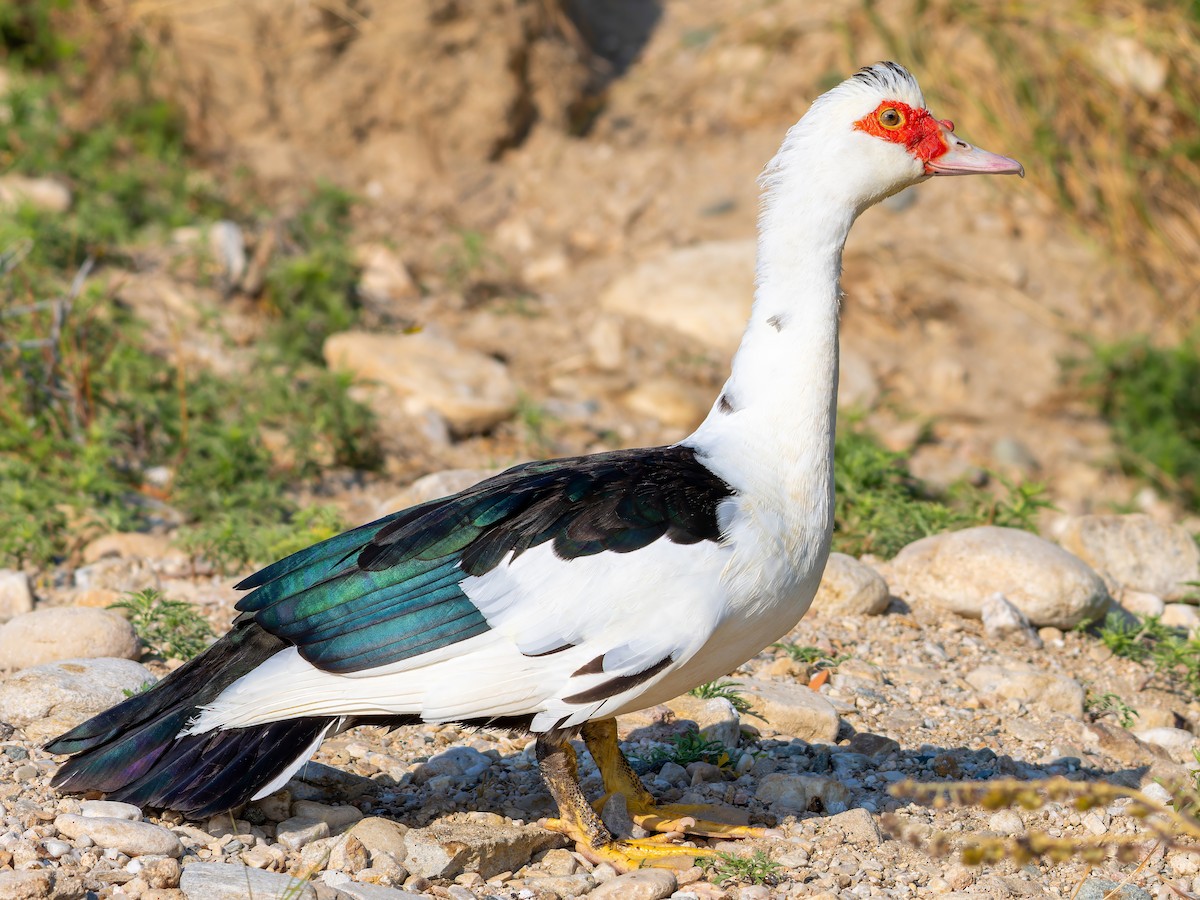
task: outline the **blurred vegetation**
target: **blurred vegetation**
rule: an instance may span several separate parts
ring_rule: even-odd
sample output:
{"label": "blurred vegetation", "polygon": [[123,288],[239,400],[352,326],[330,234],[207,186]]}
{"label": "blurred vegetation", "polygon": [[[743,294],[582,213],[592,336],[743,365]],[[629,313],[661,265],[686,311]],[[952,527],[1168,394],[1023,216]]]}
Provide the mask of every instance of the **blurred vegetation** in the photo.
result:
{"label": "blurred vegetation", "polygon": [[940,492],[911,475],[904,454],[887,450],[870,434],[850,424],[840,429],[836,438],[834,472],[836,491],[834,549],[857,557],[867,553],[889,558],[910,542],[932,534],[979,525],[993,525],[1035,530],[1038,510],[1050,507],[1043,484],[1017,484],[997,475],[997,491],[960,481]]}
{"label": "blurred vegetation", "polygon": [[1154,347],[1148,340],[1140,339],[1112,345],[1096,345],[1092,359],[1071,365],[1103,416],[1110,424],[1124,470],[1143,477],[1191,509],[1200,509],[1200,330],[1191,339],[1173,347]]}
{"label": "blurred vegetation", "polygon": [[849,64],[858,65],[857,45],[866,34],[882,39],[888,53],[918,71],[934,109],[955,109],[972,120],[968,139],[1022,158],[1033,182],[1049,192],[1074,219],[1157,285],[1164,300],[1163,315],[1194,322],[1200,313],[1194,273],[1200,270],[1200,65],[1200,4],[1186,0],[1062,0],[1050,4],[1031,0],[868,0],[845,22]]}
{"label": "blurred vegetation", "polygon": [[57,64],[66,52],[53,27],[54,13],[70,5],[57,0],[22,5],[0,4],[0,31],[12,84],[0,103],[0,171],[55,178],[69,186],[74,200],[66,213],[41,210],[26,201],[0,219],[0,518],[0,565],[49,566],[101,529],[135,530],[182,520],[182,544],[226,569],[273,556],[338,531],[343,525],[327,507],[298,515],[288,488],[334,467],[371,468],[379,462],[373,419],[365,407],[348,398],[348,381],[317,364],[324,336],[355,321],[354,273],[344,236],[353,198],[329,186],[318,186],[296,214],[275,224],[282,238],[266,274],[261,302],[279,323],[251,351],[254,382],[195,368],[147,348],[144,327],[109,286],[108,271],[138,267],[131,247],[150,230],[210,223],[221,217],[253,223],[253,209],[242,199],[235,204],[190,165],[177,114],[169,105],[143,95],[117,103],[99,126],[77,127],[63,117],[64,75]]}

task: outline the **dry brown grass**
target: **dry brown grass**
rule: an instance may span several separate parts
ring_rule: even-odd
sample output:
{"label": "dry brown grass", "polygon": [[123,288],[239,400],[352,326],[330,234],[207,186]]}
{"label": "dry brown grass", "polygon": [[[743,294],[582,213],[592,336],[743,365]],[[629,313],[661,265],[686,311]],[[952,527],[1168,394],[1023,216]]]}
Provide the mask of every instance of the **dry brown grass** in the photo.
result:
{"label": "dry brown grass", "polygon": [[1033,182],[1056,200],[1088,231],[1149,278],[1163,299],[1162,313],[1189,324],[1200,318],[1200,124],[1200,13],[1193,3],[1165,0],[1078,0],[986,2],[982,0],[869,0],[847,21],[849,61],[860,39],[882,38],[889,53],[918,70],[937,107],[960,110],[971,118],[971,138],[1022,158]]}

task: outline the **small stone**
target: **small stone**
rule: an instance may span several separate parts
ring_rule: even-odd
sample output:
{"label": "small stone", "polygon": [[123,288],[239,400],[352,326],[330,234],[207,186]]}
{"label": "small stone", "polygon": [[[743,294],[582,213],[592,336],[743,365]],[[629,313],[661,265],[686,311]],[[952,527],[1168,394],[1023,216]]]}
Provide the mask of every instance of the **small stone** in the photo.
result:
{"label": "small stone", "polygon": [[982,620],[985,632],[989,637],[1000,639],[1016,638],[1036,648],[1041,648],[1042,644],[1041,639],[1033,629],[1027,617],[1001,593],[991,594],[984,602],[982,609]]}
{"label": "small stone", "polygon": [[343,895],[351,900],[429,900],[430,895],[426,893],[417,893],[377,884],[369,884],[351,881],[337,885],[338,897],[334,900],[341,900]]}
{"label": "small stone", "polygon": [[853,735],[847,748],[849,752],[862,754],[871,757],[883,757],[899,751],[900,747],[899,742],[891,738],[866,732],[860,732]]}
{"label": "small stone", "polygon": [[1084,695],[1082,687],[1073,679],[1066,676],[1042,671],[1030,666],[1015,664],[1007,667],[995,666],[983,666],[967,674],[965,680],[983,697],[1013,698],[1025,702],[1040,702],[1050,709],[1078,719],[1082,718]]}
{"label": "small stone", "polygon": [[1192,591],[1187,582],[1200,580],[1200,548],[1186,528],[1175,524],[1163,524],[1144,514],[1124,515],[1089,515],[1072,518],[1058,538],[1062,546],[1090,565],[1109,582],[1110,590],[1123,587],[1156,595],[1167,600],[1179,599]]}
{"label": "small stone", "polygon": [[452,747],[430,759],[413,773],[413,780],[418,784],[424,784],[436,776],[445,775],[455,778],[469,775],[477,777],[491,766],[492,761],[477,750],[467,747]]}
{"label": "small stone", "polygon": [[23,572],[9,569],[0,569],[0,623],[6,622],[16,616],[33,611],[34,600],[29,576]]}
{"label": "small stone", "polygon": [[[756,242],[752,240],[712,241],[668,252],[647,260],[619,277],[602,292],[599,302],[602,309],[645,322],[678,334],[728,358],[736,348],[745,323],[754,275]],[[731,297],[746,298],[743,302],[730,302]]]}
{"label": "small stone", "polygon": [[0,176],[0,210],[11,211],[25,203],[36,209],[53,213],[63,213],[71,209],[72,195],[68,188],[54,179],[43,177],[28,177],[10,173]]}
{"label": "small stone", "polygon": [[600,819],[610,833],[619,838],[636,837],[640,838],[646,836],[644,830],[635,824],[628,810],[628,803],[625,795],[619,792],[614,792],[607,800],[600,812]]}
{"label": "small stone", "polygon": [[299,817],[294,817],[279,823],[276,829],[276,840],[289,850],[296,851],[313,841],[329,837],[330,833],[330,826],[325,822]]}
{"label": "small stone", "polygon": [[703,420],[707,411],[707,404],[693,388],[671,379],[661,378],[642,382],[620,396],[620,402],[628,409],[637,414],[657,421],[671,429],[692,429]]}
{"label": "small stone", "polygon": [[836,552],[830,554],[818,591],[812,603],[812,613],[821,616],[866,615],[879,615],[887,609],[890,599],[887,583],[876,570],[851,556]]}
{"label": "small stone", "polygon": [[845,841],[852,845],[879,846],[882,842],[882,835],[873,817],[865,808],[854,808],[826,817],[821,826],[823,834],[827,829],[838,829],[843,834]]}
{"label": "small stone", "polygon": [[1155,727],[1133,731],[1137,738],[1145,742],[1162,748],[1168,752],[1172,758],[1181,763],[1196,763],[1193,751],[1200,748],[1200,738],[1186,730],[1173,727]]}
{"label": "small stone", "polygon": [[358,808],[347,805],[333,806],[309,800],[297,800],[292,806],[291,812],[293,816],[310,820],[324,822],[328,825],[331,833],[335,833],[363,819],[363,814]]}
{"label": "small stone", "polygon": [[177,857],[183,853],[182,845],[176,836],[166,829],[150,823],[130,821],[123,819],[64,814],[55,819],[55,828],[72,839],[85,835],[99,847],[117,850],[129,856],[153,855]]}
{"label": "small stone", "polygon": [[761,730],[769,729],[808,742],[834,742],[839,728],[838,714],[828,700],[804,685],[747,679],[742,682],[742,690],[758,715],[747,713],[744,719]]}
{"label": "small stone", "polygon": [[1108,607],[1110,600],[1104,581],[1081,560],[1060,547],[1028,532],[987,525],[925,537],[905,547],[892,562],[892,574],[897,593],[911,604],[929,604],[966,617],[981,618],[984,600],[1000,592],[1036,626],[1051,625],[1065,630],[1100,617]]}
{"label": "small stone", "polygon": [[1119,884],[1111,880],[1097,877],[1090,877],[1084,881],[1075,896],[1077,900],[1137,900],[1152,900],[1152,895],[1144,889],[1132,884]]}
{"label": "small stone", "polygon": [[398,401],[405,413],[414,417],[431,409],[444,419],[454,435],[464,437],[484,432],[513,415],[517,407],[517,389],[506,367],[494,358],[422,332],[403,334],[345,332],[329,336],[324,345],[324,358],[331,371],[351,373],[358,381],[374,383],[384,388],[382,416]]}
{"label": "small stone", "polygon": [[123,819],[129,821],[141,821],[143,816],[140,808],[132,804],[116,801],[94,800],[85,800],[80,803],[80,815],[91,818],[97,817]]}
{"label": "small stone", "polygon": [[83,547],[82,556],[84,562],[90,564],[109,557],[146,559],[155,560],[176,556],[181,560],[185,559],[185,555],[176,550],[170,538],[165,535],[140,532],[113,532],[94,539]]}
{"label": "small stone", "polygon": [[1190,633],[1194,632],[1200,625],[1200,613],[1194,605],[1178,603],[1165,604],[1162,615],[1162,623],[1167,626],[1185,629]]}
{"label": "small stone", "polygon": [[844,812],[849,807],[850,793],[836,778],[824,776],[771,773],[761,780],[755,793],[756,799],[773,807],[799,812],[810,811],[822,811],[833,814]]}
{"label": "small stone", "polygon": [[1192,876],[1200,873],[1200,852],[1192,850],[1182,850],[1169,853],[1167,862],[1171,869],[1176,875],[1185,876]]}
{"label": "small stone", "polygon": [[41,742],[53,738],[121,701],[131,693],[156,680],[153,674],[139,663],[123,659],[74,659],[34,666],[0,679],[0,720],[22,728],[30,741]]}
{"label": "small stone", "polygon": [[388,857],[397,862],[404,859],[406,851],[405,846],[405,835],[409,829],[401,823],[381,817],[367,817],[358,822],[348,832],[362,843],[368,852],[373,865],[378,865],[383,857]]}
{"label": "small stone", "polygon": [[695,722],[701,736],[707,740],[716,741],[726,748],[733,749],[737,747],[740,741],[741,718],[729,699],[722,697],[703,699],[687,693],[667,701],[666,705],[677,718]]}
{"label": "small stone", "polygon": [[961,891],[973,884],[975,880],[975,876],[973,872],[964,866],[960,865],[952,865],[943,873],[943,877],[948,887],[956,891]]}
{"label": "small stone", "polygon": [[51,870],[27,870],[25,871],[0,871],[0,900],[76,900],[85,896],[87,892],[83,884],[75,877]]}
{"label": "small stone", "polygon": [[661,900],[670,896],[678,889],[676,874],[668,870],[647,868],[620,875],[601,884],[587,895],[594,900]]}
{"label": "small stone", "polygon": [[516,871],[528,863],[533,855],[553,847],[563,847],[566,843],[564,836],[532,826],[502,825],[485,826],[459,818],[447,817],[425,828],[408,830],[404,836],[406,855],[402,863],[410,873],[432,878],[451,879],[465,871],[478,872],[485,880],[503,871]]}
{"label": "small stone", "polygon": [[404,262],[389,248],[382,244],[372,243],[356,247],[354,251],[354,257],[361,270],[358,286],[358,293],[369,302],[384,306],[418,295],[418,288]]}
{"label": "small stone", "polygon": [[208,228],[208,245],[213,258],[219,263],[223,280],[226,285],[234,285],[239,283],[247,267],[247,258],[244,235],[239,225],[231,220],[218,220]]}
{"label": "small stone", "polygon": [[1025,829],[1025,825],[1019,814],[1012,810],[1000,810],[992,815],[989,820],[989,827],[991,831],[1004,836],[1011,836],[1023,833]]}
{"label": "small stone", "polygon": [[184,867],[180,879],[180,888],[188,900],[244,900],[248,897],[286,897],[290,900],[317,900],[317,892],[313,885],[291,875],[269,872],[236,864],[209,862],[193,862]]}
{"label": "small stone", "polygon": [[103,657],[112,658],[137,659],[141,652],[140,643],[129,622],[115,611],[89,608],[52,607],[18,615],[0,628],[0,669],[19,670],[53,661]]}
{"label": "small stone", "polygon": [[1127,588],[1118,590],[1119,604],[1128,612],[1140,618],[1153,617],[1161,617],[1165,610],[1165,604],[1162,598],[1155,594]]}
{"label": "small stone", "polygon": [[151,888],[162,889],[176,888],[179,884],[181,875],[181,865],[175,858],[168,856],[148,856],[140,858],[141,866],[139,874],[148,884]]}

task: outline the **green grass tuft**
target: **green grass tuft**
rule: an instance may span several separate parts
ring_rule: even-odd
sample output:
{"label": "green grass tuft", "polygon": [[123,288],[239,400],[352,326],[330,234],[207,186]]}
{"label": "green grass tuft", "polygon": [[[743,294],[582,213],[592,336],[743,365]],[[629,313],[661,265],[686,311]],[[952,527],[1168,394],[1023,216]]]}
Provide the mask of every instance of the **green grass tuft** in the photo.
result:
{"label": "green grass tuft", "polygon": [[889,558],[910,542],[935,533],[986,524],[1034,530],[1037,511],[1049,507],[1042,484],[1017,484],[997,476],[1001,490],[996,493],[961,482],[940,493],[915,478],[909,471],[903,454],[887,450],[869,433],[852,427],[839,431],[836,440],[834,469],[836,490],[834,550],[856,556],[870,553]]}
{"label": "green grass tuft", "polygon": [[709,869],[711,881],[720,886],[732,883],[741,883],[755,885],[774,885],[779,881],[783,868],[781,864],[772,860],[764,851],[758,850],[750,857],[739,856],[731,853],[718,853],[712,858],[704,861],[705,867]]}
{"label": "green grass tuft", "polygon": [[1096,345],[1090,361],[1073,364],[1082,371],[1083,384],[1090,389],[1100,414],[1110,423],[1124,471],[1141,476],[1193,509],[1200,508],[1200,331],[1176,347],[1157,348],[1144,339],[1113,345]]}
{"label": "green grass tuft", "polygon": [[1188,637],[1185,630],[1165,625],[1156,616],[1139,619],[1118,613],[1110,613],[1095,632],[1100,640],[1116,656],[1151,665],[1157,674],[1169,683],[1182,686],[1192,693],[1200,691],[1200,639]]}
{"label": "green grass tuft", "polygon": [[741,683],[727,680],[717,680],[699,685],[687,692],[692,696],[702,699],[711,699],[720,698],[727,699],[739,714],[747,714],[758,715],[750,702],[741,690]]}
{"label": "green grass tuft", "polygon": [[705,762],[722,767],[728,767],[732,760],[730,751],[719,741],[706,739],[697,730],[689,730],[672,738],[668,748],[656,747],[647,756],[637,756],[632,758],[639,769],[649,771],[670,761],[684,767],[695,762]]}
{"label": "green grass tuft", "polygon": [[113,604],[108,608],[126,610],[130,622],[146,649],[153,654],[167,658],[187,661],[204,650],[214,635],[207,621],[187,602],[165,598],[157,589],[146,589],[136,593],[130,593],[125,599]]}

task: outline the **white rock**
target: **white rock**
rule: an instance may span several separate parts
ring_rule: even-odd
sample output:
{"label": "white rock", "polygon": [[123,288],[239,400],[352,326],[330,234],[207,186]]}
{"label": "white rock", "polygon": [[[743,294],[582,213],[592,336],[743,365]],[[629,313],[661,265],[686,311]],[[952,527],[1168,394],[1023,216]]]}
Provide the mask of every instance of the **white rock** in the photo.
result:
{"label": "white rock", "polygon": [[836,552],[830,554],[818,591],[813,601],[811,613],[824,616],[861,615],[878,615],[885,611],[889,602],[888,584],[876,570],[851,556]]}
{"label": "white rock", "polygon": [[993,814],[989,820],[989,829],[998,834],[1006,836],[1011,836],[1023,833],[1025,829],[1025,824],[1018,813],[1010,809],[1004,809]]}
{"label": "white rock", "polygon": [[62,184],[50,178],[35,178],[12,174],[0,175],[0,210],[10,211],[25,203],[39,210],[56,213],[63,213],[70,209],[72,198],[70,190]]}
{"label": "white rock", "polygon": [[130,856],[153,855],[177,857],[183,853],[182,844],[176,836],[166,829],[152,823],[131,821],[123,819],[64,814],[57,817],[54,823],[59,832],[71,838],[87,836],[99,847],[116,850]]}
{"label": "white rock", "polygon": [[637,414],[657,421],[666,426],[679,429],[693,429],[703,420],[708,410],[708,404],[693,390],[673,379],[662,378],[646,380],[620,396],[620,402],[628,409]]}
{"label": "white rock", "polygon": [[0,623],[9,621],[15,616],[32,611],[34,600],[29,576],[18,570],[0,569]]}
{"label": "white rock", "polygon": [[328,822],[299,817],[293,817],[277,824],[276,837],[278,842],[291,851],[298,851],[307,844],[330,836],[331,830]]}
{"label": "white rock", "polygon": [[1156,595],[1167,600],[1177,599],[1186,595],[1192,590],[1185,582],[1200,580],[1200,548],[1187,529],[1179,525],[1161,523],[1144,514],[1124,515],[1092,515],[1076,517],[1066,523],[1059,537],[1061,545],[1090,565],[1108,580],[1110,589],[1120,586]]}
{"label": "white rock", "polygon": [[105,657],[135,659],[141,655],[140,643],[130,623],[115,611],[90,608],[52,607],[28,612],[15,617],[0,628],[0,669],[18,670],[57,660]]}
{"label": "white rock", "polygon": [[116,801],[94,800],[85,800],[80,803],[80,815],[90,818],[110,818],[123,819],[129,821],[141,821],[143,816],[140,808],[132,804]]}
{"label": "white rock", "polygon": [[760,729],[767,729],[801,739],[806,742],[831,742],[836,739],[839,727],[839,716],[827,699],[802,684],[746,679],[741,682],[744,695],[758,715],[747,713],[743,718]]}
{"label": "white rock", "polygon": [[756,799],[773,807],[799,812],[808,811],[813,800],[819,800],[823,811],[834,814],[844,812],[849,807],[850,792],[835,778],[826,776],[795,774],[773,773],[767,775],[760,781],[755,794]]}
{"label": "white rock", "polygon": [[204,862],[194,862],[184,866],[180,879],[179,888],[188,900],[245,900],[249,897],[275,898],[286,897],[290,900],[316,900],[317,892],[313,885],[291,875],[269,872],[236,864]]}
{"label": "white rock", "polygon": [[911,604],[931,604],[966,617],[981,618],[984,599],[1000,592],[1038,627],[1049,625],[1066,629],[1101,616],[1111,602],[1103,580],[1078,558],[1046,540],[1022,530],[983,526],[926,537],[905,547],[892,562],[892,575],[896,592]]}
{"label": "white rock", "polygon": [[377,334],[361,332],[345,332],[328,337],[324,346],[324,359],[331,370],[351,373],[357,381],[378,383],[414,417],[431,409],[444,418],[452,433],[460,437],[480,433],[512,416],[517,407],[517,389],[505,366],[493,358],[423,332],[411,334]]}
{"label": "white rock", "polygon": [[990,637],[997,638],[1019,637],[1027,643],[1040,648],[1042,644],[1041,639],[1024,614],[1006,599],[1003,594],[997,593],[988,597],[984,602],[982,612],[982,620],[985,631]]}
{"label": "white rock", "polygon": [[0,720],[21,727],[30,740],[40,742],[56,736],[117,703],[146,684],[155,682],[155,675],[138,663],[123,659],[79,659],[56,662],[29,668],[0,679]]}
{"label": "white rock", "polygon": [[1161,597],[1151,593],[1130,589],[1120,590],[1117,598],[1121,606],[1127,611],[1140,618],[1153,617],[1161,617],[1165,610],[1165,604]]}
{"label": "white rock", "polygon": [[740,742],[740,716],[729,699],[721,697],[704,699],[687,694],[671,699],[666,705],[678,718],[695,722],[702,737],[708,740],[719,742],[722,746],[732,749],[736,748]]}
{"label": "white rock", "polygon": [[239,224],[229,220],[218,220],[208,229],[209,250],[220,265],[222,274],[228,284],[235,284],[239,282],[246,270],[247,262],[244,236]]}
{"label": "white rock", "polygon": [[77,876],[69,876],[60,871],[42,869],[21,871],[0,871],[0,899],[5,900],[79,900],[88,893]]}
{"label": "white rock", "polygon": [[382,305],[414,296],[418,293],[417,286],[403,261],[389,248],[381,244],[371,243],[355,248],[354,257],[361,270],[357,291],[367,300]]}
{"label": "white rock", "polygon": [[1165,604],[1162,616],[1162,623],[1168,626],[1187,629],[1190,633],[1200,625],[1200,613],[1194,605],[1178,603]]}
{"label": "white rock", "polygon": [[1084,693],[1079,683],[1069,677],[1036,669],[1031,666],[1015,664],[1008,666],[983,666],[967,674],[964,679],[983,697],[1011,698],[1030,703],[1040,702],[1050,709],[1078,719],[1082,718]]}
{"label": "white rock", "polygon": [[1177,761],[1183,763],[1196,763],[1193,751],[1200,748],[1200,738],[1185,729],[1164,726],[1137,730],[1132,733],[1142,741],[1164,748]]}
{"label": "white rock", "polygon": [[623,874],[606,881],[586,895],[594,900],[662,900],[671,896],[678,888],[676,875],[666,869],[660,868],[656,869],[648,868]]}
{"label": "white rock", "polygon": [[[562,836],[533,826],[522,826],[500,823],[489,825],[445,817],[427,828],[409,829],[404,836],[406,855],[402,865],[412,874],[432,878],[452,879],[465,871],[478,872],[485,880],[505,871],[515,871],[528,864],[533,855],[547,849],[564,846],[566,842]],[[351,833],[359,835],[356,828]]]}
{"label": "white rock", "polygon": [[618,278],[603,291],[600,298],[600,308],[673,331],[714,351],[724,358],[730,357],[738,345],[753,294],[756,242],[752,240],[708,242],[673,251],[648,260]]}
{"label": "white rock", "polygon": [[331,831],[336,832],[363,819],[363,813],[358,808],[347,805],[333,806],[309,800],[297,800],[292,807],[293,816],[310,820],[325,822],[329,827]]}

